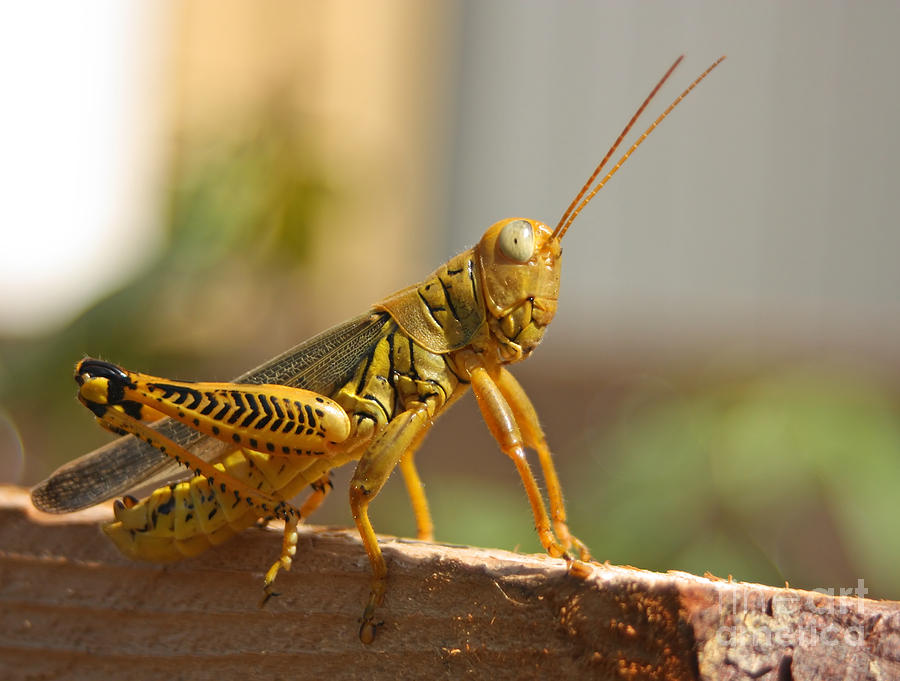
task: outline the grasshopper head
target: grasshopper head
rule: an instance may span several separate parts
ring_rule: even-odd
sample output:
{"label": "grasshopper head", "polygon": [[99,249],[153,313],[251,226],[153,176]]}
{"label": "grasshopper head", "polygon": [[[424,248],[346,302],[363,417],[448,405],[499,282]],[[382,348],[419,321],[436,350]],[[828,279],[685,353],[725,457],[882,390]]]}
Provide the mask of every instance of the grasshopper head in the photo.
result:
{"label": "grasshopper head", "polygon": [[519,218],[508,218],[497,223],[488,229],[476,248],[489,324],[493,336],[500,341],[501,353],[506,362],[525,358],[539,343],[547,326],[555,314],[559,294],[561,245],[559,240],[548,226],[538,221]]}

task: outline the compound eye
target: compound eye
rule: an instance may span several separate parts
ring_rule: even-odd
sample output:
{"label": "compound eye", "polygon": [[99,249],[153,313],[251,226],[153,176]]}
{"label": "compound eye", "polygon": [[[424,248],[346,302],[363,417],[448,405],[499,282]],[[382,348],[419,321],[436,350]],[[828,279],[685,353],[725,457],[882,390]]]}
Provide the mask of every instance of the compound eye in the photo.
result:
{"label": "compound eye", "polygon": [[522,263],[526,262],[531,259],[534,251],[534,235],[532,226],[528,221],[520,219],[511,222],[504,226],[500,233],[498,241],[499,247],[503,254],[513,260]]}

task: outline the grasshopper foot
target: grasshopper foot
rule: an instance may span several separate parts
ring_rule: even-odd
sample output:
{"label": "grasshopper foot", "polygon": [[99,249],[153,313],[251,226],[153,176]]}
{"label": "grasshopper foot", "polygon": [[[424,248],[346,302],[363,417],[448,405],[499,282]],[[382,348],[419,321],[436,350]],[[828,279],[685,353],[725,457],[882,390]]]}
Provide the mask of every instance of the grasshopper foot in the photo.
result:
{"label": "grasshopper foot", "polygon": [[384,621],[374,621],[374,607],[367,606],[360,621],[360,626],[358,634],[361,642],[367,645],[371,644],[374,640],[377,632],[377,628],[383,625]]}
{"label": "grasshopper foot", "polygon": [[592,574],[592,571],[588,563],[584,562],[581,560],[573,560],[568,563],[568,574],[580,579],[584,580]]}
{"label": "grasshopper foot", "polygon": [[264,580],[264,595],[260,603],[260,608],[264,607],[271,597],[279,595],[273,589],[273,584],[280,570],[289,571],[291,567],[293,558],[296,553],[298,539],[297,528],[297,524],[298,520],[287,520],[285,525],[281,556],[272,565],[266,573]]}
{"label": "grasshopper foot", "polygon": [[571,534],[565,521],[554,517],[553,524],[554,530],[560,542],[567,552],[574,547],[578,552],[580,561],[591,561],[590,551],[585,544],[575,536]]}
{"label": "grasshopper foot", "polygon": [[377,627],[384,625],[383,621],[375,621],[375,609],[383,603],[386,585],[384,578],[374,577],[369,599],[360,621],[359,637],[362,642],[367,645],[372,643],[377,632]]}
{"label": "grasshopper foot", "polygon": [[260,600],[258,608],[263,609],[271,598],[276,597],[280,595],[280,593],[274,591],[267,587],[264,591],[264,596]]}

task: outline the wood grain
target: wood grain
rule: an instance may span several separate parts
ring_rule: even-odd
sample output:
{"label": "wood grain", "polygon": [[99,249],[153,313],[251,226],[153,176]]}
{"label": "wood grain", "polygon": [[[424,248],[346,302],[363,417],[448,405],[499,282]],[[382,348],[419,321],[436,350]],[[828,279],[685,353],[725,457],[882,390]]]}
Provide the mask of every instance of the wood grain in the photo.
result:
{"label": "wood grain", "polygon": [[7,679],[96,679],[113,674],[132,679],[510,678],[689,679],[900,679],[900,605],[672,573],[662,574],[592,563],[583,579],[567,572],[564,563],[547,557],[385,538],[382,545],[390,566],[389,591],[380,615],[384,621],[373,646],[362,646],[355,632],[369,583],[368,562],[354,532],[312,527],[304,529],[293,571],[278,577],[280,596],[258,610],[262,574],[281,547],[278,529],[254,529],[196,559],[165,566],[132,562],[120,556],[97,527],[110,513],[103,508],[66,516],[48,516],[32,509],[25,489],[0,488],[0,677]]}

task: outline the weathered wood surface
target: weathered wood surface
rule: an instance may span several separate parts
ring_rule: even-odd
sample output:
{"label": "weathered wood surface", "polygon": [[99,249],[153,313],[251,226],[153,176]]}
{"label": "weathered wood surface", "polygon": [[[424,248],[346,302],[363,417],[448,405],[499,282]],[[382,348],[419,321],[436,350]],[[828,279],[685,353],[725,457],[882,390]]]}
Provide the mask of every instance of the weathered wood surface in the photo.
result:
{"label": "weathered wood surface", "polygon": [[769,680],[900,679],[900,603],[847,598],[704,578],[682,573],[657,574],[626,567],[591,565],[585,579],[567,573],[562,561],[545,557],[383,538],[383,547],[391,569],[387,599],[380,613],[384,623],[373,646],[362,646],[355,633],[368,588],[368,562],[354,532],[312,528],[304,530],[293,571],[278,577],[280,596],[258,610],[262,574],[281,546],[277,530],[252,530],[199,558],[168,566],[134,563],[120,556],[97,527],[109,514],[104,508],[57,518],[32,510],[25,490],[0,487],[0,679],[95,679],[112,676],[134,679],[304,679],[547,678]]}

